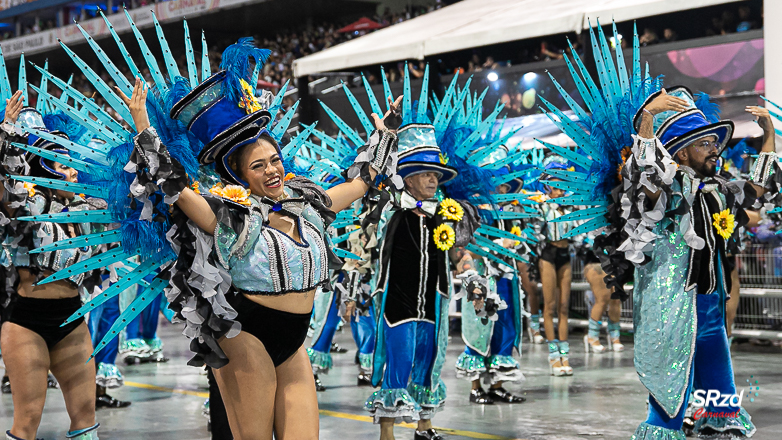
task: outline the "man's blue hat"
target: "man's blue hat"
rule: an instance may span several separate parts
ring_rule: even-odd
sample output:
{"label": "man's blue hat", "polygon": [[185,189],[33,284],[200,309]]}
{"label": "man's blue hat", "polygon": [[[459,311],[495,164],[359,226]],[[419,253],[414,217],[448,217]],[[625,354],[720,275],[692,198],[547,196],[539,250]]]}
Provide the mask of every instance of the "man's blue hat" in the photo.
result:
{"label": "man's blue hat", "polygon": [[430,124],[413,123],[402,127],[397,131],[399,157],[397,169],[397,173],[403,178],[413,175],[429,172],[435,172],[440,174],[439,183],[441,184],[452,180],[457,174],[456,169],[448,165],[448,158],[443,155],[436,141],[435,128]]}
{"label": "man's blue hat", "polygon": [[[713,123],[709,121],[702,111],[697,108],[692,92],[684,86],[676,86],[667,91],[667,94],[687,101],[689,107],[683,112],[668,111],[660,113],[654,116],[654,135],[659,138],[665,149],[673,156],[682,148],[700,139],[711,136],[716,136],[719,154],[723,151],[732,136],[734,129],[734,123],[728,120],[718,121]],[[641,108],[636,114],[633,122],[636,130],[640,129],[640,124],[643,108],[663,92],[658,91],[647,98]]]}

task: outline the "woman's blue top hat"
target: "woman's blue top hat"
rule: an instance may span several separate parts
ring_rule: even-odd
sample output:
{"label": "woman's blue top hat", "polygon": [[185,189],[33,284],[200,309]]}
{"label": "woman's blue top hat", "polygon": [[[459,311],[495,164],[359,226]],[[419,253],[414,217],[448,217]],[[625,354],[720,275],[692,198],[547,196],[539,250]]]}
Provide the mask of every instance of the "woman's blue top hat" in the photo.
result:
{"label": "woman's blue top hat", "polygon": [[257,63],[263,63],[268,56],[269,51],[255,48],[251,39],[244,38],[224,51],[220,71],[205,80],[175,104],[171,110],[171,117],[183,123],[204,145],[198,157],[200,163],[205,165],[213,163],[221,177],[240,185],[248,186],[228,164],[228,157],[239,148],[256,141],[265,133],[271,117],[267,109],[262,109],[252,92],[253,88],[248,83],[250,76],[249,59],[254,58]]}
{"label": "woman's blue top hat", "polygon": [[457,174],[456,169],[447,165],[448,159],[443,155],[436,141],[435,129],[432,125],[415,123],[403,126],[397,131],[399,157],[397,169],[397,173],[403,178],[413,175],[428,172],[435,172],[440,174],[439,183],[441,184],[452,180]]}
{"label": "woman's blue top hat", "polygon": [[[669,111],[660,113],[654,116],[654,135],[659,138],[665,149],[673,156],[682,148],[700,139],[711,136],[716,136],[719,153],[723,151],[732,136],[734,129],[733,121],[725,120],[711,123],[697,107],[691,91],[683,86],[676,86],[667,91],[667,94],[683,99],[689,104],[686,110],[681,112]],[[659,91],[648,97],[641,108],[634,117],[634,124],[637,131],[639,129],[643,108],[663,91]]]}

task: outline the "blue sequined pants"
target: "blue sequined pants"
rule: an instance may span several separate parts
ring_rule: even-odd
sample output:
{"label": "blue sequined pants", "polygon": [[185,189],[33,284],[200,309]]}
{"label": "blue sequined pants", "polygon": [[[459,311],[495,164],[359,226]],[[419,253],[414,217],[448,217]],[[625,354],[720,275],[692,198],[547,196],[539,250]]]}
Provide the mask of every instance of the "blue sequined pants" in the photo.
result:
{"label": "blue sequined pants", "polygon": [[358,348],[359,354],[368,355],[372,354],[373,352],[375,341],[375,330],[374,307],[369,307],[369,316],[359,315],[361,316],[353,316],[350,322],[352,335]]}
{"label": "blue sequined pants", "polygon": [[324,353],[330,353],[332,342],[336,331],[340,321],[339,312],[337,302],[337,296],[335,293],[332,303],[330,304],[328,313],[322,330],[317,340],[313,341],[311,348],[316,351]]}
{"label": "blue sequined pants", "polygon": [[[655,400],[650,395],[649,400],[648,417],[645,423],[673,430],[681,430],[685,413],[692,390],[717,390],[723,395],[734,395],[736,391],[728,341],[726,334],[723,311],[723,296],[718,292],[706,295],[697,295],[696,301],[697,311],[697,327],[695,351],[690,378],[690,384],[685,394],[685,399],[679,412],[674,418],[669,418]],[[707,412],[737,412],[741,407],[735,406],[724,408],[705,407]]]}
{"label": "blue sequined pants", "polygon": [[[107,333],[120,314],[119,305],[119,297],[115,296],[104,303],[89,313],[88,327],[91,335],[93,346],[97,347],[98,344]],[[100,363],[115,364],[119,346],[119,338],[115,336],[95,357],[95,361],[96,365]]]}
{"label": "blue sequined pants", "polygon": [[[149,305],[134,320],[130,322],[126,328],[126,339],[137,339],[142,338],[147,340],[155,338],[158,325],[158,316],[160,312],[160,308],[163,297],[162,294],[155,297]],[[145,288],[139,287],[139,295]]]}
{"label": "blue sequined pants", "polygon": [[384,321],[387,356],[387,363],[381,389],[407,389],[412,374],[412,383],[427,388],[431,387],[430,375],[435,356],[435,325],[429,322],[419,321],[413,321],[390,327]]}

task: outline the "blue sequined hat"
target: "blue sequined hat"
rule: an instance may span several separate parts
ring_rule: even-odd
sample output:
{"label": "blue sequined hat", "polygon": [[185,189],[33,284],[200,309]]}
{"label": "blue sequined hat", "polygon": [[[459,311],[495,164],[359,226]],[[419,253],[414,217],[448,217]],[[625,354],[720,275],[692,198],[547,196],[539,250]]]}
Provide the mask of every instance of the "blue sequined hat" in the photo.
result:
{"label": "blue sequined hat", "polygon": [[441,184],[452,180],[457,174],[456,169],[448,165],[448,158],[443,155],[440,148],[437,144],[435,130],[433,125],[413,123],[402,127],[397,131],[399,156],[397,172],[402,178],[417,174],[428,172],[435,172],[440,174],[439,183]]}
{"label": "blue sequined hat", "polygon": [[[67,134],[58,130],[49,130],[45,125],[42,114],[36,109],[31,107],[26,107],[21,110],[16,122],[24,128],[33,129],[44,131],[57,136],[69,139]],[[30,167],[30,175],[37,177],[57,179],[64,179],[66,176],[54,170],[47,162],[44,158],[31,152],[25,152],[25,159]],[[32,134],[27,134],[27,143],[29,146],[43,149],[66,155],[70,154],[67,150],[54,143],[41,138]]]}
{"label": "blue sequined hat", "polygon": [[[493,148],[492,152],[477,162],[478,167],[492,168],[492,164],[502,161],[508,158],[508,148],[504,144]],[[524,182],[520,179],[517,178],[501,183],[509,187],[508,193],[517,193],[521,188]],[[506,165],[494,170],[497,176],[503,176],[513,171],[511,165]],[[479,154],[490,146],[483,146],[473,151],[468,155],[468,159],[474,155]]]}
{"label": "blue sequined hat", "polygon": [[224,178],[240,185],[248,186],[227,163],[230,155],[242,146],[255,142],[262,134],[267,133],[266,129],[271,119],[268,109],[263,109],[252,92],[249,59],[254,58],[257,63],[263,63],[268,56],[269,51],[255,48],[251,39],[243,38],[237,43],[228,47],[224,52],[221,64],[222,70],[206,79],[175,104],[171,110],[171,117],[183,123],[205,145],[198,157],[199,162],[204,165],[215,163],[217,172]]}
{"label": "blue sequined hat", "polygon": [[[654,135],[659,138],[665,149],[672,155],[676,154],[680,149],[700,139],[714,135],[717,139],[718,152],[722,152],[731,138],[734,130],[734,125],[732,121],[726,120],[711,123],[701,110],[697,108],[692,92],[684,86],[676,86],[666,91],[668,95],[675,96],[688,102],[688,109],[681,112],[669,111],[660,113],[654,116]],[[647,98],[635,116],[634,124],[637,131],[640,126],[640,122],[643,110],[646,104],[650,102],[663,92],[658,91]]]}

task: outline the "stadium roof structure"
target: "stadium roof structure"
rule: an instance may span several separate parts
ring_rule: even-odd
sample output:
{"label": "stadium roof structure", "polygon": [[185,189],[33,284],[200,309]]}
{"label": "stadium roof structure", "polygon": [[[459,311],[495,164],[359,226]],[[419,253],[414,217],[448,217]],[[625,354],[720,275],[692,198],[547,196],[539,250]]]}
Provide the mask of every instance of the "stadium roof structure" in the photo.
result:
{"label": "stadium roof structure", "polygon": [[488,45],[570,32],[579,33],[600,18],[605,25],[612,19],[619,22],[684,10],[711,6],[736,1],[731,0],[479,0],[464,0],[450,6],[375,32],[294,61],[294,75],[298,77],[324,72],[335,71],[408,59],[423,59],[427,56]]}

